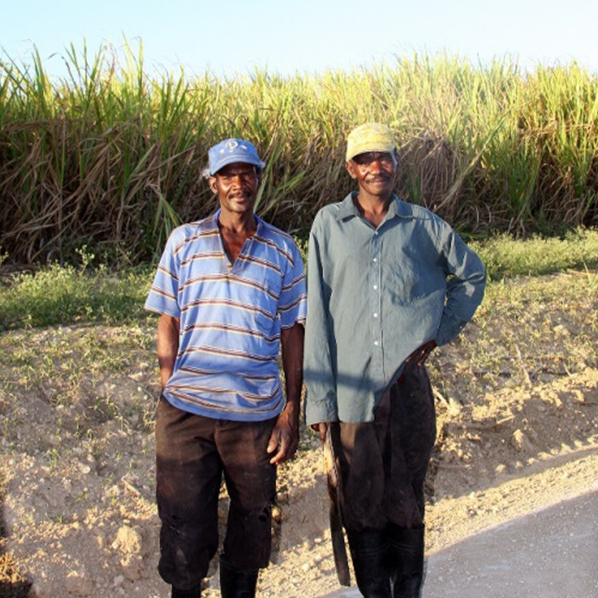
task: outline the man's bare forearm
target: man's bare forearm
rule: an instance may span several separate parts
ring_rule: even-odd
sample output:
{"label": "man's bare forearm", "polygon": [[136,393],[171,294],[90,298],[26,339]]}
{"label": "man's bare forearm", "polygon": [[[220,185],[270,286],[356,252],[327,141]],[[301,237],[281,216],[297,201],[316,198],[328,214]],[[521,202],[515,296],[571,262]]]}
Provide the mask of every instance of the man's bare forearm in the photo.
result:
{"label": "man's bare forearm", "polygon": [[278,418],[274,428],[266,451],[272,455],[270,463],[277,465],[293,457],[298,446],[299,432],[299,421],[300,401],[303,378],[303,353],[304,329],[302,324],[295,324],[292,328],[282,330],[281,335],[282,359],[286,385],[286,406]]}
{"label": "man's bare forearm", "polygon": [[287,406],[295,410],[298,418],[303,380],[304,328],[302,324],[297,323],[290,328],[282,330],[281,335],[282,360],[285,379]]}
{"label": "man's bare forearm", "polygon": [[166,385],[168,380],[172,375],[179,345],[179,337],[180,319],[162,313],[159,319],[158,324],[157,349],[160,371],[161,386],[162,390]]}

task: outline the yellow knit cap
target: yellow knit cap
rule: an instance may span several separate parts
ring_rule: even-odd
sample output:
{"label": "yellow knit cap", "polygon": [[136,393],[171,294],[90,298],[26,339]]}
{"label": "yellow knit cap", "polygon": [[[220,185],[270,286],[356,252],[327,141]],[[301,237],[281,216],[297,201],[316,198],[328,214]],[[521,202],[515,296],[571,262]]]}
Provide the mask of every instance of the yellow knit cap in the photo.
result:
{"label": "yellow knit cap", "polygon": [[385,152],[392,153],[396,146],[394,139],[390,130],[384,125],[377,123],[366,123],[351,131],[348,136],[347,145],[346,160],[348,161],[359,154],[369,152]]}

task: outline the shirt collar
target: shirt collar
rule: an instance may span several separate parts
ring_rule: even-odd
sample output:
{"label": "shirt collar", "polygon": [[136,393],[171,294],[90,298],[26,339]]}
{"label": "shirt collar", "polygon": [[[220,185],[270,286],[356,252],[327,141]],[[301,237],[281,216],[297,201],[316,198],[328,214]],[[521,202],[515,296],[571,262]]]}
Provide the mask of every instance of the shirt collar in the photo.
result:
{"label": "shirt collar", "polygon": [[[212,227],[219,230],[219,224],[218,226],[219,217],[221,212],[221,208],[218,208],[212,215],[210,218]],[[256,221],[256,234],[261,231],[265,224],[265,223],[258,215],[254,213],[254,217]]]}
{"label": "shirt collar", "polygon": [[[393,193],[391,201],[385,221],[395,217],[408,218],[413,218],[413,205],[401,200]],[[336,216],[337,220],[345,220],[354,217],[360,217],[359,211],[355,205],[353,199],[356,195],[356,192],[350,192],[347,196],[339,205],[338,211]]]}

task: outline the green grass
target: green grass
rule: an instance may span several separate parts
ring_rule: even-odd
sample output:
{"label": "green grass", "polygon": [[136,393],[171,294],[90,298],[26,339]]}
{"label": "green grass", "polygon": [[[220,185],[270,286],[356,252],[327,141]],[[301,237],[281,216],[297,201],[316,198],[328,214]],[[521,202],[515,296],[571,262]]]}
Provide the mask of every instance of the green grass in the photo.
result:
{"label": "green grass", "polygon": [[[118,324],[145,322],[153,317],[142,309],[154,273],[153,268],[131,268],[116,272],[102,265],[93,267],[95,257],[82,249],[79,253],[81,263],[78,267],[53,264],[35,271],[13,275],[0,290],[0,330],[43,327],[57,325],[95,323]],[[472,244],[486,265],[490,279],[495,281],[505,277],[536,276],[570,269],[581,270],[598,268],[598,230],[581,229],[567,234],[563,239],[534,237],[527,240],[516,240],[505,235]],[[300,240],[299,245],[304,253],[307,245]]]}
{"label": "green grass", "polygon": [[495,280],[505,276],[509,277],[529,275],[533,276],[553,273],[569,269],[581,270],[598,268],[598,229],[580,229],[567,233],[564,238],[548,238],[537,236],[524,240],[515,241],[507,235],[496,236],[485,241],[471,243],[472,247],[477,251],[486,266],[490,279]]}
{"label": "green grass", "polygon": [[123,323],[137,321],[147,317],[142,307],[152,279],[148,269],[132,268],[126,271],[110,271],[104,266],[89,268],[94,257],[82,251],[83,263],[78,267],[70,265],[62,266],[55,263],[34,272],[25,272],[14,275],[0,291],[0,330],[41,327],[62,324],[99,322],[108,323]]}

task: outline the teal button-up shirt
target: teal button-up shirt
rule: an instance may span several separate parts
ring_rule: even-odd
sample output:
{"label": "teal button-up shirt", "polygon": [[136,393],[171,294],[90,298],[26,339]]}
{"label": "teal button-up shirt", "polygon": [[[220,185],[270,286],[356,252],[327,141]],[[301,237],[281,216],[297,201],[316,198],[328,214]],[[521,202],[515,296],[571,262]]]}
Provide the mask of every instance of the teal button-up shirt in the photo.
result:
{"label": "teal button-up shirt", "polygon": [[398,379],[407,357],[425,342],[435,339],[439,346],[450,342],[472,317],[483,297],[486,276],[482,262],[446,222],[425,208],[401,201],[395,196],[382,223],[376,228],[361,216],[350,193],[344,201],[324,207],[315,218],[309,240],[308,267],[308,303],[305,345],[304,377],[307,389],[306,424],[333,421],[356,422],[373,421],[375,408],[387,388]]}

